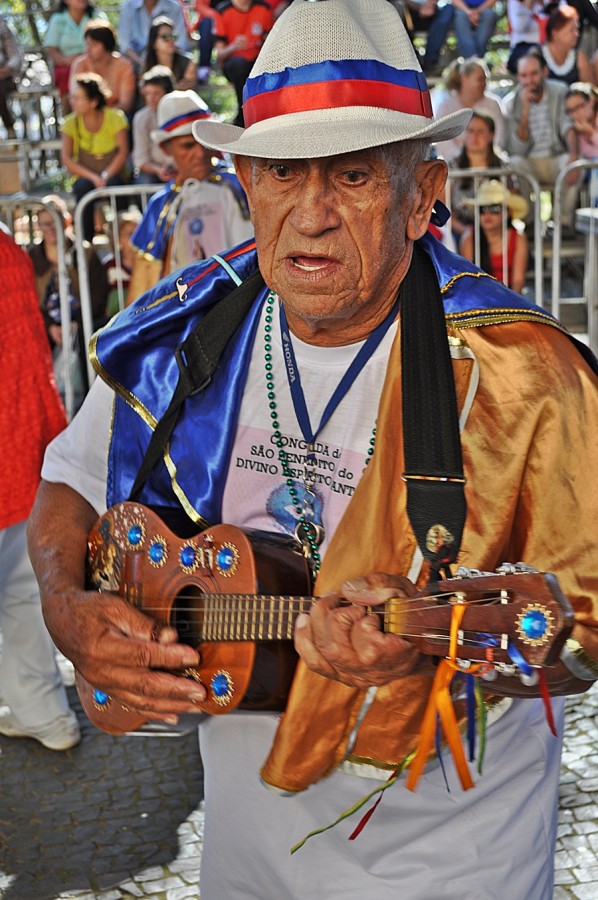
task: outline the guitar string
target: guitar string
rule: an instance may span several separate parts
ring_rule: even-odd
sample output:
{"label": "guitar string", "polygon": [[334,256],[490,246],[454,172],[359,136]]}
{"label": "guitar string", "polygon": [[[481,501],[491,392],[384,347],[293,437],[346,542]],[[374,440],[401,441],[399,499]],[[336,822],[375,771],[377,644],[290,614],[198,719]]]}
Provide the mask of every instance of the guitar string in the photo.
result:
{"label": "guitar string", "polygon": [[[175,594],[172,604],[178,612],[198,612],[198,606],[180,607],[175,601],[180,600],[199,601],[216,599],[217,603],[212,602],[208,604],[210,612],[226,612],[232,609],[243,611],[249,609],[251,604],[259,604],[265,601],[265,605],[272,606],[283,603],[285,608],[281,611],[302,612],[304,604],[314,605],[320,599],[308,596],[302,597],[280,595],[262,595],[223,593],[202,593],[198,595]],[[434,609],[451,608],[454,604],[443,604],[421,603],[422,600],[447,599],[452,594],[442,593],[427,595],[425,599],[420,597],[408,598],[397,597],[383,602],[385,604],[400,601],[400,606],[410,612],[429,612]],[[487,606],[492,607],[514,604],[510,598],[507,604],[502,603],[503,597],[498,595],[464,601],[467,607]],[[393,614],[387,610],[370,608],[369,613],[381,616]],[[144,602],[140,609],[144,611],[160,611],[166,607],[150,607]],[[345,600],[339,606],[362,606]],[[152,596],[144,595],[143,600],[152,600]],[[247,601],[240,605],[238,601]],[[420,602],[419,606],[411,605]],[[279,614],[281,610],[273,610]]]}
{"label": "guitar string", "polygon": [[[249,611],[263,613],[266,617],[273,612],[281,618],[286,613],[303,612],[302,602],[312,603],[314,598],[279,597],[275,595],[265,595],[263,599],[277,602],[286,600],[290,601],[283,610],[257,610],[255,606],[256,600],[255,595],[237,594],[202,594],[202,598],[215,598],[233,600],[250,600],[254,605],[253,611],[247,607],[230,604],[216,606],[211,603],[202,624],[207,628],[218,628],[222,624],[211,620],[219,614],[238,613],[241,617]],[[411,637],[429,640],[443,641],[450,633],[450,629],[443,630],[440,625],[435,632],[428,631],[410,632],[406,631],[390,632],[402,637]],[[493,606],[502,599],[498,594],[496,597],[484,598],[468,601],[467,606],[479,605]],[[487,643],[464,636],[461,646],[487,648]],[[176,614],[195,613],[199,611],[197,607],[182,607],[177,606],[174,610]],[[163,612],[165,607],[154,607],[142,606],[141,612]],[[386,611],[371,609],[368,613],[383,617],[387,615],[391,618],[393,614]],[[430,611],[433,607],[426,605],[409,609],[409,612],[420,611]],[[247,623],[233,621],[228,627],[243,627]],[[447,594],[442,592],[436,595],[428,595],[427,600],[437,596],[446,598]],[[397,598],[412,603],[423,598]],[[264,627],[264,623],[254,622],[253,627]],[[356,605],[346,602],[343,606]],[[287,622],[282,624],[287,627],[291,623]]]}

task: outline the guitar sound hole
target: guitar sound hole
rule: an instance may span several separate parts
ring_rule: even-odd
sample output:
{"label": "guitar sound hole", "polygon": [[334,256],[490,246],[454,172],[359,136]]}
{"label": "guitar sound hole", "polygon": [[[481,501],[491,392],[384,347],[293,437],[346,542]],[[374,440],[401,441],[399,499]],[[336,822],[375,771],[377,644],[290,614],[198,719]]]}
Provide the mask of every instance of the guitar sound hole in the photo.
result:
{"label": "guitar sound hole", "polygon": [[187,585],[175,597],[171,610],[170,624],[176,629],[181,643],[195,647],[203,641],[203,619],[205,596],[199,587],[192,585]]}

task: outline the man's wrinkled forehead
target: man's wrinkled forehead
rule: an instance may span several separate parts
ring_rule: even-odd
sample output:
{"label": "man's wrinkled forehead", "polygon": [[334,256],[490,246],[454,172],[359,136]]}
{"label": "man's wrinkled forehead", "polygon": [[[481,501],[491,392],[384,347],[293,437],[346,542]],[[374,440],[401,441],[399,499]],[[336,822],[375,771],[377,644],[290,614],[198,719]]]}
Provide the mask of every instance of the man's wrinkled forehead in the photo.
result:
{"label": "man's wrinkled forehead", "polygon": [[267,158],[263,157],[250,157],[254,169],[260,169],[273,163],[291,166],[301,166],[314,163],[323,167],[363,162],[376,162],[395,167],[398,162],[408,163],[409,161],[418,162],[427,154],[430,142],[426,140],[409,140],[389,143],[363,149],[321,157],[298,158],[276,157]]}

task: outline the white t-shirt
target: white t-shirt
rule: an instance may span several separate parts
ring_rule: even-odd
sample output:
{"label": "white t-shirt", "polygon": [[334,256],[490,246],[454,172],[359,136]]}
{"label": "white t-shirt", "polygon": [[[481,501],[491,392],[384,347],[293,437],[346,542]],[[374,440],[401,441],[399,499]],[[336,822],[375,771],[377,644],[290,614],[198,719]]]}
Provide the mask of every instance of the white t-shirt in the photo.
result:
{"label": "white t-shirt", "polygon": [[[250,527],[294,535],[297,515],[278,456],[267,395],[264,352],[265,306],[252,353],[223,499],[223,521],[242,527]],[[326,535],[323,552],[347,505],[363,472],[371,443],[390,350],[397,328],[395,322],[317,437],[316,499],[315,508]],[[51,443],[46,452],[42,474],[47,481],[65,483],[77,491],[101,514],[106,508],[107,464],[114,393],[104,382],[97,378],[81,409],[69,426]],[[362,344],[325,348],[307,344],[293,337],[293,346],[312,427],[317,428],[324,409]],[[279,424],[289,464],[301,498],[305,445],[292,403],[282,352],[278,314],[276,308],[272,324],[273,376]]]}
{"label": "white t-shirt", "polygon": [[[265,307],[253,350],[223,500],[223,519],[241,526],[294,534],[297,516],[278,454],[267,395],[264,339]],[[394,322],[379,346],[316,438],[316,518],[324,527],[326,538],[322,546],[324,550],[354,492],[365,466],[376,421],[379,401],[390,350],[398,326]],[[304,343],[293,337],[292,342],[312,429],[317,430],[323,412],[346,371],[361,348],[362,343],[338,347],[321,347]],[[302,482],[305,457],[305,443],[294,409],[283,357],[277,305],[273,317],[271,334],[274,390],[280,430],[288,463],[300,498],[304,495]]]}

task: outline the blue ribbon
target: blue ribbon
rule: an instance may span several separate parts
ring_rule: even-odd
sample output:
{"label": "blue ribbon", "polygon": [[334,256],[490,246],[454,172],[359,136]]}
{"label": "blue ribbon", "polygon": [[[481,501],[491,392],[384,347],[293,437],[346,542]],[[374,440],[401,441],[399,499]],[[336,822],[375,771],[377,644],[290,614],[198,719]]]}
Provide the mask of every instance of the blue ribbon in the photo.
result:
{"label": "blue ribbon", "polygon": [[469,757],[469,761],[472,762],[476,759],[476,723],[477,713],[475,693],[475,680],[472,674],[465,674],[466,696],[467,718],[467,738]]}

